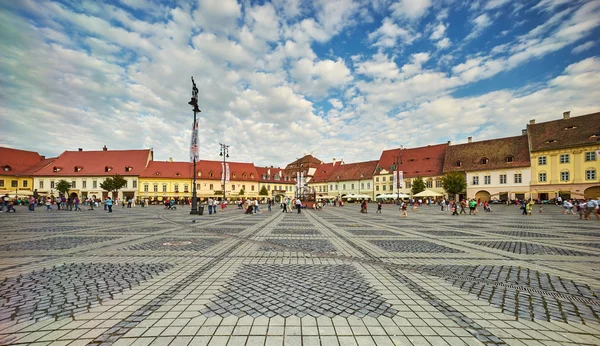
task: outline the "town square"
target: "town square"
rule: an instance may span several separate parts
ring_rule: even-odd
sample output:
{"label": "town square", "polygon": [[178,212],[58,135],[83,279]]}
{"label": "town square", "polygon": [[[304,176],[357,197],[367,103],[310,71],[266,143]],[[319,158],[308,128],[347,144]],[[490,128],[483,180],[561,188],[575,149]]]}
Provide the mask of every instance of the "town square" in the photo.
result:
{"label": "town square", "polygon": [[181,346],[553,346],[600,345],[600,26],[600,0],[20,0],[0,3],[0,345]]}

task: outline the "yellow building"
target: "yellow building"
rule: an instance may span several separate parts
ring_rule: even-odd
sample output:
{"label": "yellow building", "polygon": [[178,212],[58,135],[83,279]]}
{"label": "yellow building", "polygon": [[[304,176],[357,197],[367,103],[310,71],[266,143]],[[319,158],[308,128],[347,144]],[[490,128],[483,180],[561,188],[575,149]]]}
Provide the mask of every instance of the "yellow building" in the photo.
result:
{"label": "yellow building", "polygon": [[28,196],[33,195],[35,190],[31,174],[41,168],[53,161],[55,159],[47,159],[36,152],[0,147],[0,195],[4,196],[7,194],[12,198]]}
{"label": "yellow building", "polygon": [[264,186],[267,191],[267,196],[260,195],[261,198],[268,198],[272,199],[276,202],[281,202],[283,198],[288,197],[293,198],[296,190],[296,176],[290,176],[286,175],[286,171],[278,167],[255,167],[259,177],[259,194],[263,187]]}
{"label": "yellow building", "polygon": [[562,119],[536,124],[535,120],[531,120],[527,127],[531,160],[532,177],[531,182],[532,198],[543,200],[555,198],[559,196],[563,198],[600,198],[600,181],[598,175],[600,168],[600,160],[598,152],[600,148],[600,113],[594,113],[570,118],[570,112],[565,112]]}

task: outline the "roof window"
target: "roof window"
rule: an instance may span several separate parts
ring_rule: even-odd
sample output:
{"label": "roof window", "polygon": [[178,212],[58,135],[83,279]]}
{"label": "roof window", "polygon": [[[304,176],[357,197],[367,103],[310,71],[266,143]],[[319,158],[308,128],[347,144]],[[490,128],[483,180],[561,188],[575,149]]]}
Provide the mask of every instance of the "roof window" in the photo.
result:
{"label": "roof window", "polygon": [[111,166],[105,166],[105,172],[109,172],[113,170],[113,167]]}
{"label": "roof window", "polygon": [[11,169],[12,168],[8,165],[6,165],[2,167],[2,170],[6,172],[10,171]]}
{"label": "roof window", "polygon": [[480,160],[480,164],[484,164],[484,165],[489,163],[489,160],[487,158],[483,158]]}
{"label": "roof window", "polygon": [[506,161],[507,163],[511,163],[514,162],[514,156],[510,155],[506,157]]}
{"label": "roof window", "polygon": [[577,128],[577,126],[567,126],[569,127],[565,127],[564,130],[569,130]]}
{"label": "roof window", "polygon": [[159,173],[158,171],[154,173],[155,176],[159,176],[160,175],[160,171]]}
{"label": "roof window", "polygon": [[129,166],[125,166],[125,170],[126,172],[130,172],[133,168],[134,167]]}
{"label": "roof window", "polygon": [[178,176],[182,175],[178,172],[174,175]]}
{"label": "roof window", "polygon": [[551,140],[548,140],[544,143],[554,143],[558,141],[554,139],[549,139]]}
{"label": "roof window", "polygon": [[426,157],[425,160],[431,160],[431,157]]}
{"label": "roof window", "polygon": [[412,162],[416,161],[417,160],[413,158],[414,159],[410,159],[407,161]]}
{"label": "roof window", "polygon": [[254,179],[254,175],[252,172],[250,175],[251,180],[252,179]]}
{"label": "roof window", "polygon": [[455,166],[457,167],[461,167],[462,166],[462,162],[459,160],[455,162]]}
{"label": "roof window", "polygon": [[60,167],[54,166],[53,168],[53,172],[58,172],[62,170],[62,167]]}
{"label": "roof window", "polygon": [[198,170],[197,172],[197,176],[202,176],[202,174],[201,170]]}
{"label": "roof window", "polygon": [[78,172],[82,170],[84,168],[81,166],[75,166],[74,168],[74,172]]}

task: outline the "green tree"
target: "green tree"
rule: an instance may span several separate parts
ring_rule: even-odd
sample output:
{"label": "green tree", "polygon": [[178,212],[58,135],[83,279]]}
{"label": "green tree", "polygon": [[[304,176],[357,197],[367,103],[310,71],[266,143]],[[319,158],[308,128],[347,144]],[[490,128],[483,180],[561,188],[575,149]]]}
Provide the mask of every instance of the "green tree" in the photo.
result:
{"label": "green tree", "polygon": [[58,190],[61,194],[66,195],[68,191],[71,186],[71,184],[65,180],[59,180],[55,186],[56,190]]}
{"label": "green tree", "polygon": [[413,178],[411,191],[413,195],[417,194],[425,190],[426,189],[426,185],[424,181],[421,177],[418,177],[414,179]]}
{"label": "green tree", "polygon": [[243,196],[245,192],[244,189],[240,189],[239,194],[241,196]]}
{"label": "green tree", "polygon": [[266,187],[267,186],[263,186],[260,191],[259,194],[260,195],[264,196],[268,196],[268,191]]}
{"label": "green tree", "polygon": [[467,184],[466,179],[464,174],[460,172],[450,172],[445,175],[442,179],[442,186],[447,193],[451,197],[456,196],[455,195],[463,192],[466,190]]}
{"label": "green tree", "polygon": [[127,183],[126,179],[121,176],[117,174],[111,177],[105,179],[100,185],[100,187],[104,190],[115,193],[116,192],[124,187]]}

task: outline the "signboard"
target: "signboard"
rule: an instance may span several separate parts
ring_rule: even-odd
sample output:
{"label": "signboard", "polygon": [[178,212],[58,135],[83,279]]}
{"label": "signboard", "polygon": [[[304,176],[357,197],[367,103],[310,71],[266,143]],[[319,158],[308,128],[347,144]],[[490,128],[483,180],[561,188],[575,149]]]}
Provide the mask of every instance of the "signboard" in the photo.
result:
{"label": "signboard", "polygon": [[399,171],[398,174],[398,186],[399,188],[403,188],[403,171]]}
{"label": "signboard", "polygon": [[393,174],[393,186],[397,188],[399,187],[398,182],[398,176],[397,171],[394,171]]}
{"label": "signboard", "polygon": [[191,141],[190,150],[190,161],[193,162],[197,162],[199,161],[199,157],[198,136],[198,123],[196,120],[193,125]]}

